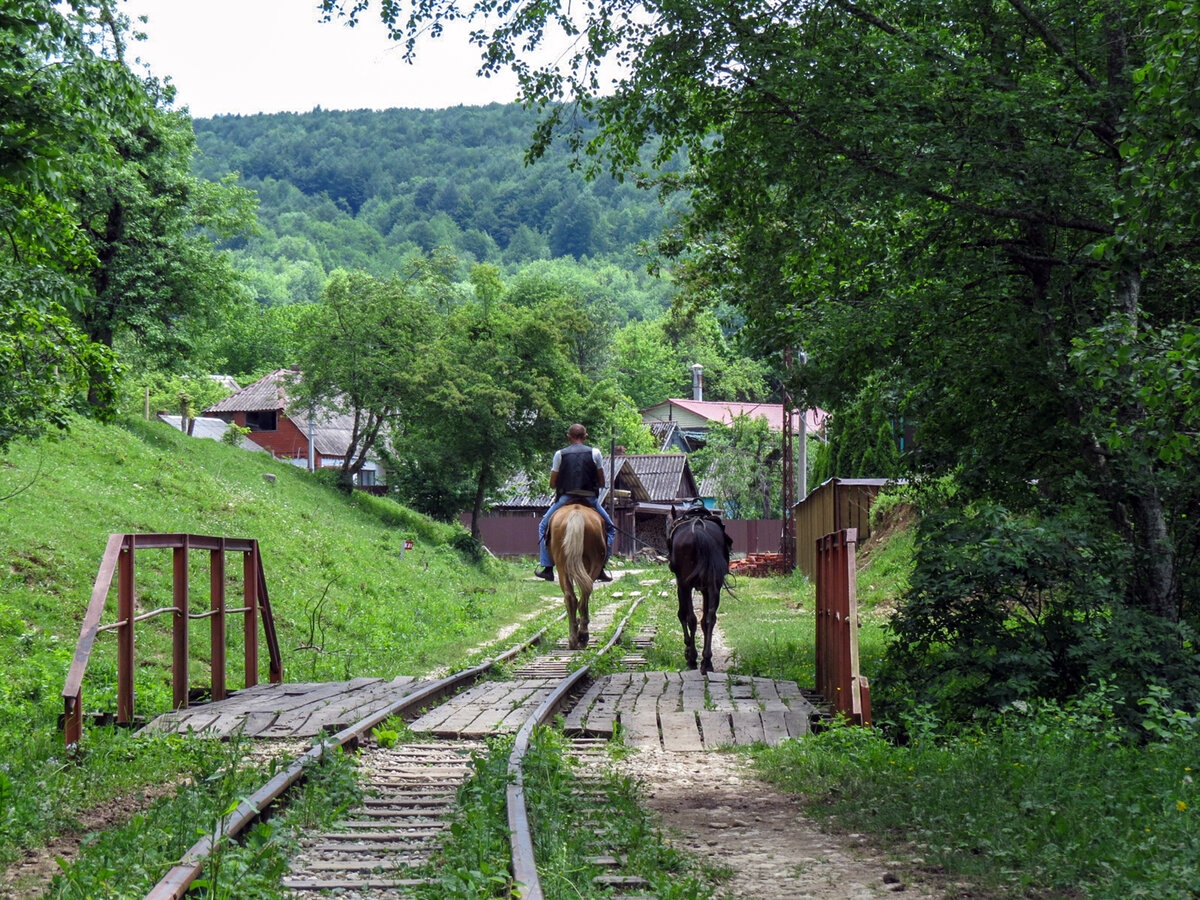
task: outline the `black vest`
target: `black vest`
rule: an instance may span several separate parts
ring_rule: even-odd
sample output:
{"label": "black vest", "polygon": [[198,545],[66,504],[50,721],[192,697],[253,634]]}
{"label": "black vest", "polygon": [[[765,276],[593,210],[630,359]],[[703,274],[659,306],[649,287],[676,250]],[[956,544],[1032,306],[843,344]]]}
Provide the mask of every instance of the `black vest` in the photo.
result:
{"label": "black vest", "polygon": [[592,456],[592,447],[584,444],[572,444],[560,451],[560,462],[556,484],[556,490],[559,495],[570,493],[595,497],[599,495],[599,486],[597,475],[597,468]]}

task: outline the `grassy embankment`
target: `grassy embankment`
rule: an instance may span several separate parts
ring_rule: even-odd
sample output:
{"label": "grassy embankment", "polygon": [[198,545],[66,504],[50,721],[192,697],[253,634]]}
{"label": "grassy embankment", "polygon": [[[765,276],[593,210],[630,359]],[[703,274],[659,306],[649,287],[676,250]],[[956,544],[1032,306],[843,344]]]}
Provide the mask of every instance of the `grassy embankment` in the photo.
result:
{"label": "grassy embankment", "polygon": [[[548,588],[528,578],[528,567],[489,560],[474,563],[460,552],[463,530],[431,521],[389,501],[362,496],[346,497],[292,466],[210,441],[188,438],[160,424],[130,421],[113,426],[76,422],[68,439],[15,446],[0,461],[0,658],[5,675],[0,690],[0,864],[77,826],[77,815],[131,791],[220,765],[228,749],[212,748],[209,762],[193,762],[207,751],[183,746],[179,741],[133,741],[127,732],[88,727],[78,756],[67,760],[55,722],[62,707],[60,695],[107,536],[114,532],[180,532],[257,538],[260,544],[288,681],[333,680],[357,676],[421,675],[440,665],[465,666],[472,649],[533,612],[555,615],[562,602],[542,599]],[[165,616],[137,626],[137,714],[150,715],[169,708],[170,622]],[[115,642],[111,633],[98,637],[84,686],[84,708],[89,711],[115,710]],[[137,559],[139,609],[170,606],[170,551],[143,551]],[[194,612],[208,606],[208,553],[193,554],[190,582]],[[207,627],[192,628],[192,686],[208,684]],[[230,627],[229,685],[241,686],[239,628]],[[241,564],[230,558],[230,595],[239,596]],[[105,621],[115,620],[114,587]],[[402,554],[404,538],[414,539],[415,548]]]}

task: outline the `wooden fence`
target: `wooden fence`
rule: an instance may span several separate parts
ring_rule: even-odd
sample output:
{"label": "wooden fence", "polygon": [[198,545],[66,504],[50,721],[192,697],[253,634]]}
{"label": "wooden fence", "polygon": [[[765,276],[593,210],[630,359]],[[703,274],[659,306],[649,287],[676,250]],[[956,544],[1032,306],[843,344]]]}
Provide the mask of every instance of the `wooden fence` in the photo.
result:
{"label": "wooden fence", "polygon": [[855,529],[860,540],[865,541],[871,535],[870,510],[874,498],[889,482],[885,479],[842,479],[834,478],[826,481],[793,507],[796,526],[796,567],[811,579],[816,577],[817,567],[816,543],[825,535],[847,529]]}

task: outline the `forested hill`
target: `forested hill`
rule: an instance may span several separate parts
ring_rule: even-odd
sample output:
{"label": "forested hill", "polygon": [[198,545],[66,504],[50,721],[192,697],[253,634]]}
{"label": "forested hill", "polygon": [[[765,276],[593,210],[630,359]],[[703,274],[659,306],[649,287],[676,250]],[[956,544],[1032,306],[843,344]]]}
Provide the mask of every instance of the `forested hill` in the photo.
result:
{"label": "forested hill", "polygon": [[[198,119],[193,123],[201,153],[196,174],[212,180],[232,171],[259,194],[261,233],[232,245],[252,268],[283,267],[308,260],[327,271],[336,266],[360,268],[385,276],[416,250],[451,247],[461,259],[513,266],[544,258],[604,259],[630,271],[644,268],[634,253],[639,242],[654,238],[671,216],[654,194],[604,176],[590,182],[571,168],[567,148],[554,145],[545,158],[531,164],[524,163],[537,114],[516,104],[436,110],[323,111]],[[309,299],[292,292],[288,300]]]}

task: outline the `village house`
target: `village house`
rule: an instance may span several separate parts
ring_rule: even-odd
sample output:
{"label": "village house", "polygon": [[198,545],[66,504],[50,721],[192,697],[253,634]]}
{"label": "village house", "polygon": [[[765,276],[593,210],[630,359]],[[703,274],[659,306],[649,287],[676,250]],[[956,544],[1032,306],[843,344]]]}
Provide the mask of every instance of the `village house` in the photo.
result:
{"label": "village house", "polygon": [[[324,408],[292,408],[289,403],[287,389],[300,375],[295,369],[278,369],[204,410],[206,415],[249,429],[248,440],[271,453],[274,457],[310,470],[342,466],[349,445],[353,422],[352,416]],[[367,488],[383,485],[385,473],[377,460],[369,459],[358,475],[357,486]]]}

